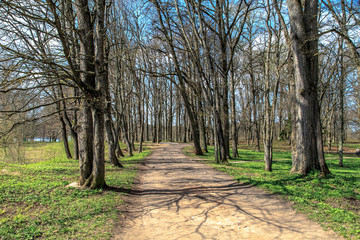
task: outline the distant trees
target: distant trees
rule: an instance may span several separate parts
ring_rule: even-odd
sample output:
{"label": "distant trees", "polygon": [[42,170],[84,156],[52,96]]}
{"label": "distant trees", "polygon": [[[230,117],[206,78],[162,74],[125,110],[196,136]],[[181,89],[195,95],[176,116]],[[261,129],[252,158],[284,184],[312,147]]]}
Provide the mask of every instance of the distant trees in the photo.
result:
{"label": "distant trees", "polygon": [[[240,1],[232,6],[229,1],[204,2],[186,1],[182,3],[176,1],[170,2],[152,1],[157,10],[157,17],[159,21],[159,27],[166,44],[165,48],[170,50],[169,54],[174,64],[180,92],[182,96],[192,128],[192,134],[196,153],[201,155],[200,137],[205,150],[204,128],[205,124],[204,113],[207,112],[212,121],[216,161],[221,162],[227,162],[227,158],[230,157],[230,135],[229,106],[229,79],[231,67],[234,63],[234,57],[245,23],[246,18],[251,6],[245,1]],[[198,97],[189,102],[189,96],[186,90],[186,84],[190,92],[190,96],[194,94]],[[201,110],[199,115],[194,114],[194,108]],[[236,122],[234,127],[234,134],[236,134]]]}

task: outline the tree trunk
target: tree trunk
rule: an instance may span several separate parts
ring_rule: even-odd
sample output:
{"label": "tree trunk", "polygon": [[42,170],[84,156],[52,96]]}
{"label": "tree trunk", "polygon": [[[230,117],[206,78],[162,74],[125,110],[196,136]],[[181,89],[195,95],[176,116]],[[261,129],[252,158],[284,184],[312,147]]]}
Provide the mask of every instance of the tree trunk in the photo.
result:
{"label": "tree trunk", "polygon": [[169,112],[168,129],[168,139],[171,143],[173,140],[173,118],[174,120],[173,113],[173,84],[171,81],[170,86],[170,99]]}
{"label": "tree trunk", "polygon": [[78,134],[72,134],[72,136],[74,147],[74,159],[78,160],[79,158],[79,147]]}
{"label": "tree trunk", "polygon": [[216,163],[220,163],[219,154],[220,151],[219,150],[218,142],[217,131],[215,125],[216,127],[215,122],[215,114],[214,112],[213,117],[214,115],[213,120],[214,125],[213,130],[213,135],[214,149],[215,161]]}
{"label": "tree trunk", "polygon": [[202,148],[206,153],[208,152],[206,138],[205,122],[204,118],[204,114],[205,114],[202,102],[201,96],[199,94],[198,99],[198,109],[199,113],[198,113],[200,121],[199,124],[200,137],[200,141]]}
{"label": "tree trunk", "polygon": [[265,67],[265,85],[264,100],[265,104],[264,105],[265,111],[264,116],[263,135],[264,149],[264,153],[265,171],[272,171],[272,142],[273,138],[272,134],[271,117],[271,108],[276,106],[271,106],[270,99],[270,93],[271,89],[270,84],[270,61],[271,61],[270,57],[272,42],[272,31],[269,26],[270,16],[270,7],[268,2],[267,7],[267,14],[266,25],[268,32],[268,40],[266,52]]}
{"label": "tree trunk", "polygon": [[92,180],[90,185],[90,189],[101,188],[105,186],[105,156],[104,152],[105,148],[104,130],[104,108],[103,103],[105,99],[99,99],[99,102],[95,103],[94,110],[94,160],[92,172]]}
{"label": "tree trunk", "polygon": [[[70,120],[65,111],[64,110],[63,116],[64,114],[64,118],[70,129],[71,136],[73,140],[74,148],[74,159],[78,160],[79,158],[79,146],[77,129],[78,125],[78,110],[74,110],[73,113],[74,114],[73,118],[73,124],[71,124]],[[75,96],[79,96],[79,89],[75,88],[74,90],[74,94]],[[77,105],[79,105],[79,103],[80,102],[76,101]]]}
{"label": "tree trunk", "polygon": [[[66,114],[66,106],[65,101],[60,101],[62,102],[57,102],[56,107],[58,114],[59,120],[61,124],[61,131],[64,147],[65,152],[68,159],[70,159],[72,158],[68,142],[68,137],[67,133],[66,124],[64,117],[64,114]],[[62,98],[63,98],[62,94],[61,86],[59,86],[58,89],[59,97]],[[58,98],[55,88],[53,88],[53,90],[55,98],[56,99]],[[51,142],[51,138],[50,136],[50,140]]]}
{"label": "tree trunk", "polygon": [[156,133],[157,137],[156,142],[159,143],[162,141],[162,100],[160,100],[159,111],[158,109],[157,115],[156,117],[158,122],[157,125],[157,135]]}
{"label": "tree trunk", "polygon": [[[340,103],[339,110],[339,119],[340,123],[339,134],[338,151],[339,157],[339,167],[344,167],[343,162],[343,148],[345,131],[344,126],[344,83],[345,77],[344,60],[344,56],[343,58],[344,53],[342,49],[341,51],[340,60],[340,71],[341,71],[340,75],[339,92]],[[343,49],[343,39],[341,39],[340,48]]]}
{"label": "tree trunk", "polygon": [[[115,141],[116,138],[115,137],[113,134],[112,118],[111,109],[111,104],[110,99],[108,99],[106,105],[105,125],[106,134],[108,145],[108,152],[109,160],[113,166],[122,167],[123,167],[121,163],[118,160],[116,154],[118,142]],[[118,152],[121,156],[121,150],[120,148],[120,152]],[[107,96],[110,97],[110,95]]]}
{"label": "tree trunk", "polygon": [[234,158],[235,158],[239,157],[238,150],[238,135],[236,117],[236,107],[235,88],[235,73],[233,67],[234,67],[232,63],[231,68],[231,115],[232,135],[232,153]]}
{"label": "tree trunk", "polygon": [[149,130],[149,110],[150,112],[149,105],[149,101],[148,94],[146,94],[146,110],[145,125],[146,131],[145,129],[145,134],[146,138],[145,136],[146,141],[150,141]]}
{"label": "tree trunk", "polygon": [[113,132],[112,136],[114,137],[114,144],[116,148],[115,153],[116,151],[116,156],[119,157],[124,157],[124,154],[122,152],[119,141],[120,131],[121,126],[120,125],[119,123],[115,124],[117,125],[116,130],[114,125],[113,123],[111,127],[112,129],[112,134]]}
{"label": "tree trunk", "polygon": [[227,163],[227,157],[225,141],[224,136],[221,119],[220,112],[219,113],[220,105],[220,99],[218,89],[217,81],[214,77],[213,81],[214,83],[214,101],[213,105],[214,117],[214,126],[216,133],[217,138],[214,140],[217,141],[218,147],[218,153],[215,154],[219,154],[219,161],[217,162],[223,163]]}
{"label": "tree trunk", "polygon": [[[158,135],[158,129],[157,131],[158,125],[157,126],[158,118],[157,120],[158,112],[157,114],[158,110],[158,106],[157,103],[154,102],[153,104],[154,109],[153,114],[153,138],[152,142],[155,143],[156,143],[158,138],[157,133]],[[155,98],[154,100],[156,101]]]}
{"label": "tree trunk", "polygon": [[92,111],[89,103],[85,100],[84,100],[81,107],[79,121],[79,130],[78,134],[79,140],[79,157],[80,175],[80,179],[79,181],[81,186],[88,186],[90,179],[91,174],[93,166],[93,126]]}
{"label": "tree trunk", "polygon": [[123,130],[123,135],[125,139],[127,145],[128,151],[129,156],[133,156],[132,149],[132,145],[129,138],[128,127],[127,118],[126,120],[125,116],[122,116],[121,118],[121,122]]}
{"label": "tree trunk", "polygon": [[260,136],[258,123],[257,114],[256,98],[257,94],[255,83],[255,78],[253,66],[253,59],[252,48],[252,44],[250,41],[250,79],[251,83],[250,84],[252,100],[251,102],[252,104],[252,115],[253,121],[255,128],[256,146],[256,151],[259,152],[260,152]]}
{"label": "tree trunk", "polygon": [[144,131],[144,123],[143,119],[144,113],[144,102],[139,98],[138,110],[139,112],[139,125],[140,129],[139,144],[139,148],[138,152],[141,153],[143,149],[143,145]]}
{"label": "tree trunk", "polygon": [[304,7],[304,11],[301,3],[296,0],[286,0],[288,5],[291,29],[292,48],[294,55],[295,77],[296,111],[296,155],[291,172],[306,175],[312,170],[320,170],[323,175],[329,174],[330,172],[327,167],[324,158],[322,140],[320,112],[320,108],[317,96],[318,72],[318,31],[317,27],[318,5],[318,1],[309,0],[305,0]]}
{"label": "tree trunk", "polygon": [[[80,42],[79,66],[81,71],[80,76],[81,81],[89,87],[95,90],[95,74],[94,76],[95,68],[93,58],[95,54],[94,50],[93,27],[91,19],[91,15],[87,0],[77,0],[75,4],[78,24],[79,33],[82,39]],[[80,176],[80,185],[84,187],[89,186],[92,180],[93,158],[93,123],[91,103],[92,104],[93,93],[86,89],[82,89],[85,98],[80,107],[79,130],[78,134],[79,140],[79,154]]]}
{"label": "tree trunk", "polygon": [[181,101],[179,96],[177,96],[177,122],[176,137],[176,141],[179,142],[181,141],[181,133],[180,135],[181,129],[181,110],[180,105]]}
{"label": "tree trunk", "polygon": [[[94,156],[92,174],[92,180],[90,185],[90,189],[101,188],[105,186],[105,130],[105,105],[108,88],[107,70],[105,64],[106,55],[105,52],[105,36],[106,32],[105,25],[105,0],[95,0],[96,16],[96,20],[95,43],[96,47],[95,58],[96,94],[93,99],[92,106],[94,117]],[[113,157],[115,152],[112,151]]]}
{"label": "tree trunk", "polygon": [[331,151],[332,147],[332,123],[333,113],[331,113],[327,122],[327,131],[328,129],[327,139],[328,151]]}
{"label": "tree trunk", "polygon": [[68,141],[67,133],[66,128],[66,124],[62,116],[60,116],[59,119],[61,123],[61,128],[62,136],[64,147],[66,154],[66,155],[68,159],[72,159],[71,153],[69,148]]}

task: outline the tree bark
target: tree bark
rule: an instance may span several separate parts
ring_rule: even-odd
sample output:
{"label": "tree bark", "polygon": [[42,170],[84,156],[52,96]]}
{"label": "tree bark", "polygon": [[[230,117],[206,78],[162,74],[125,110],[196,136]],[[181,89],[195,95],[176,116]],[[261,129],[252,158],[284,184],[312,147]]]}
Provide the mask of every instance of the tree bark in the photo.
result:
{"label": "tree bark", "polygon": [[205,122],[204,115],[205,115],[204,108],[203,106],[201,97],[199,95],[198,99],[199,117],[200,121],[199,122],[200,140],[201,145],[203,150],[207,153],[208,151],[207,147],[206,134]]}
{"label": "tree bark", "polygon": [[[339,94],[340,101],[339,106],[339,119],[340,123],[339,134],[338,151],[339,157],[339,167],[344,167],[343,162],[343,148],[345,131],[344,126],[344,83],[345,79],[344,58],[344,54],[343,50],[341,50],[340,61],[340,73]],[[343,49],[343,40],[342,38],[339,48]]]}
{"label": "tree bark", "polygon": [[90,176],[92,171],[93,165],[93,127],[92,110],[89,103],[85,99],[82,103],[80,112],[79,123],[79,130],[78,134],[79,138],[79,156],[80,178],[79,182],[81,186],[88,186],[84,184],[90,180]]}
{"label": "tree bark", "polygon": [[114,144],[116,148],[115,153],[116,151],[116,156],[119,157],[124,157],[124,153],[123,155],[120,145],[119,139],[120,133],[120,129],[121,127],[119,123],[117,123],[115,128],[114,124],[111,125],[113,126],[111,126],[114,139]]}
{"label": "tree bark", "polygon": [[[105,187],[105,156],[104,152],[105,148],[104,130],[104,106],[103,102],[105,102],[104,98],[100,99],[94,105],[93,109],[94,113],[94,160],[92,172],[92,178],[90,186],[91,189],[100,188]],[[103,79],[98,79],[101,80]]]}
{"label": "tree bark", "polygon": [[121,117],[121,122],[123,130],[123,135],[125,139],[127,145],[128,151],[129,156],[133,156],[132,149],[132,145],[130,139],[129,140],[128,125],[127,120],[125,116],[123,114]]}
{"label": "tree bark", "polygon": [[252,113],[253,123],[255,127],[254,132],[255,132],[256,150],[258,152],[260,152],[260,138],[259,125],[257,117],[257,108],[256,104],[257,90],[255,84],[255,79],[253,63],[252,43],[250,40],[250,47],[249,45],[250,55],[250,82],[251,80],[250,86],[252,101],[251,100],[252,106],[252,110],[251,108]]}
{"label": "tree bark", "polygon": [[63,142],[66,155],[68,159],[72,159],[72,157],[69,146],[68,142],[68,138],[66,128],[66,124],[62,116],[60,116],[59,119],[61,123],[61,129]]}
{"label": "tree bark", "polygon": [[173,113],[173,84],[171,81],[170,86],[170,100],[169,111],[168,116],[169,114],[168,127],[168,139],[171,143],[173,140],[173,118],[174,120]]}
{"label": "tree bark", "polygon": [[268,40],[266,52],[265,67],[265,87],[264,100],[265,104],[264,105],[265,111],[264,116],[263,135],[264,149],[264,153],[265,171],[272,171],[272,146],[273,134],[271,120],[272,122],[271,115],[271,108],[276,106],[271,106],[270,99],[270,93],[271,89],[270,84],[270,61],[271,61],[270,57],[272,41],[272,31],[269,26],[270,16],[270,6],[268,0],[267,5],[267,12],[266,27],[268,31]]}
{"label": "tree bark", "polygon": [[[119,167],[123,167],[121,163],[118,161],[116,152],[117,150],[118,141],[116,141],[116,138],[113,133],[113,127],[111,109],[111,103],[110,94],[107,89],[107,101],[106,105],[105,122],[105,126],[106,134],[108,145],[108,153],[109,159],[112,165],[115,166]],[[121,156],[122,154],[121,150],[122,149],[118,150],[118,154]]]}
{"label": "tree bark", "polygon": [[[87,86],[95,89],[95,74],[94,76],[95,69],[93,56],[95,55],[93,33],[93,27],[91,19],[91,14],[89,9],[87,0],[77,0],[75,4],[78,24],[78,31],[82,40],[80,43],[79,63],[80,67],[80,80]],[[79,129],[78,135],[79,139],[79,154],[80,176],[80,185],[84,187],[89,186],[92,180],[93,158],[93,129],[92,106],[91,108],[92,100],[92,94],[85,89],[82,89],[85,100],[82,101],[80,108]]]}
{"label": "tree bark", "polygon": [[232,153],[234,158],[235,158],[239,157],[238,150],[238,133],[237,129],[236,112],[235,84],[235,73],[233,67],[234,66],[232,63],[231,68],[231,115],[232,135]]}
{"label": "tree bark", "polygon": [[[106,32],[105,25],[105,0],[97,0],[95,3],[96,13],[95,50],[95,66],[96,88],[97,97],[95,95],[92,104],[94,119],[94,160],[92,172],[92,180],[89,188],[101,188],[105,186],[105,130],[105,108],[106,96],[108,89],[108,85],[107,70],[105,66],[105,36]],[[113,150],[111,154],[114,154]]]}
{"label": "tree bark", "polygon": [[303,9],[301,2],[294,0],[287,0],[289,12],[291,31],[292,48],[294,56],[295,75],[296,107],[296,128],[297,132],[296,137],[296,154],[291,172],[306,175],[312,170],[320,170],[323,175],[330,174],[325,162],[322,143],[322,138],[320,112],[320,108],[317,96],[318,72],[318,31],[317,27],[318,5],[318,1],[309,0],[305,0]]}

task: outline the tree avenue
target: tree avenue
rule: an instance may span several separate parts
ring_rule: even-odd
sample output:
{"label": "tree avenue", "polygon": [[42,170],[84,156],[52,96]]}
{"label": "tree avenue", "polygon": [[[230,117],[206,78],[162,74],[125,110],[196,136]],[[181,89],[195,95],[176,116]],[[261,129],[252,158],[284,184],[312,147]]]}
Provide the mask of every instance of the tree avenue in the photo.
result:
{"label": "tree avenue", "polygon": [[216,163],[227,163],[230,158],[237,157],[239,140],[255,146],[256,151],[264,151],[264,171],[272,171],[272,152],[274,140],[287,142],[291,146],[293,161],[291,172],[305,175],[314,170],[326,175],[330,173],[324,158],[324,143],[330,151],[332,143],[338,142],[339,165],[343,167],[343,141],[358,134],[360,118],[359,69],[360,56],[357,38],[360,28],[360,4],[355,1],[273,0],[241,1],[225,0],[126,0],[120,1],[98,0],[2,0],[0,4],[0,101],[1,140],[4,146],[34,139],[60,135],[68,158],[78,159],[80,172],[79,184],[84,187],[99,188],[105,187],[105,142],[108,146],[108,157],[111,165],[123,167],[119,160],[125,154],[118,143],[125,142],[129,156],[135,151],[141,152],[144,141],[176,141],[193,142],[195,154],[202,155],[208,151],[208,145],[214,145]]}

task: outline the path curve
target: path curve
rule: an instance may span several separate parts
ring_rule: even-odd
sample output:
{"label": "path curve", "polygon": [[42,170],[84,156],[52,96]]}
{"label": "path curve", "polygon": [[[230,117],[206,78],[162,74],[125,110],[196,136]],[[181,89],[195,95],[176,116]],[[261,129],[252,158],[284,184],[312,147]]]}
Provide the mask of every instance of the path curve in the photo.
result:
{"label": "path curve", "polygon": [[125,211],[125,217],[121,221],[120,232],[115,235],[115,239],[122,240],[141,240],[206,239],[288,239],[292,240],[299,239],[342,239],[332,232],[326,232],[317,224],[307,219],[304,215],[295,213],[290,204],[283,201],[270,194],[251,186],[238,183],[226,174],[218,171],[198,160],[189,159],[180,151],[187,144],[167,143],[162,145],[146,159],[144,164],[140,169],[138,180],[129,196],[129,203]]}

